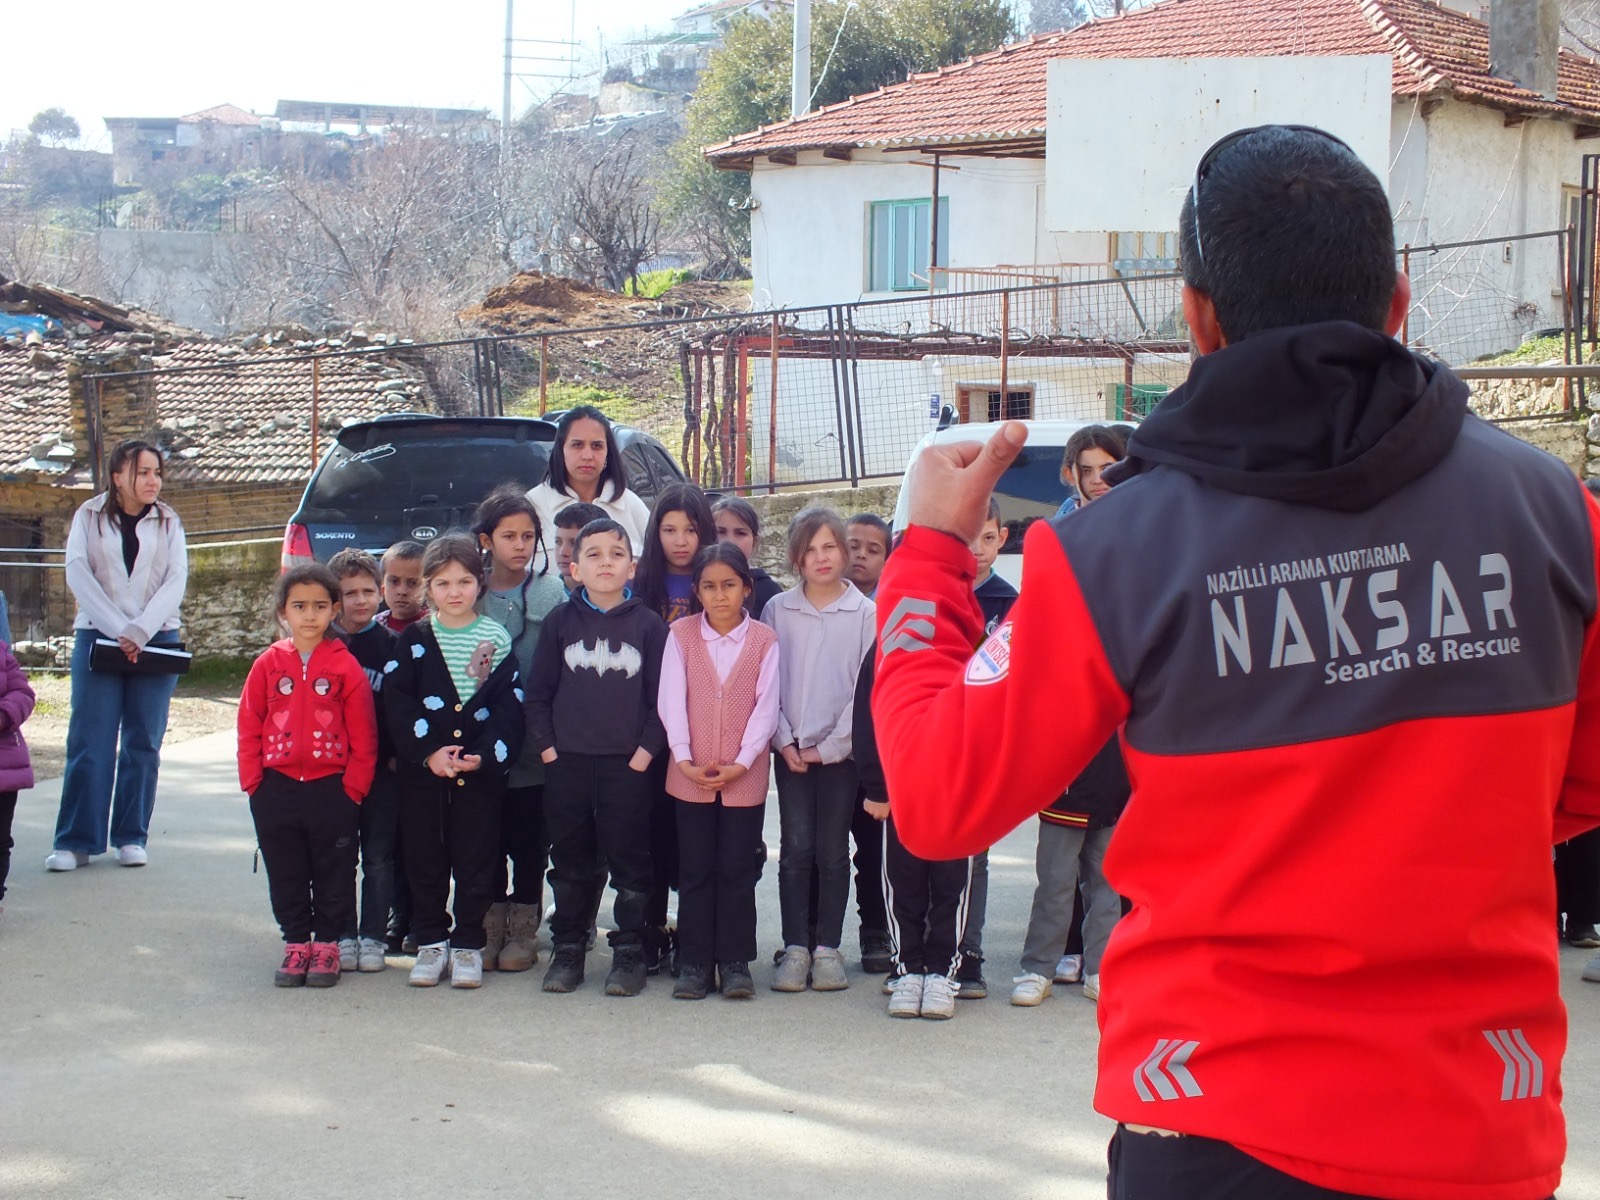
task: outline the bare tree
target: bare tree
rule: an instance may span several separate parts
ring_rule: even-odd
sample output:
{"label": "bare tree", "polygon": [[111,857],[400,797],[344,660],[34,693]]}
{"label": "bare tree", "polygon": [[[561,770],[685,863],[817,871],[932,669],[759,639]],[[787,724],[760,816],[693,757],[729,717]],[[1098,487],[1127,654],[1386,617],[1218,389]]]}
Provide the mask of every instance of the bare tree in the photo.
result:
{"label": "bare tree", "polygon": [[448,137],[411,135],[353,156],[347,179],[288,168],[278,174],[251,220],[252,236],[234,242],[227,271],[250,300],[238,305],[243,320],[291,320],[316,325],[332,318],[378,322],[385,327],[413,334],[441,333],[455,327],[455,313],[481,296],[486,287],[506,272],[506,241],[496,148]]}
{"label": "bare tree", "polygon": [[1561,39],[1563,45],[1591,58],[1600,58],[1600,0],[1563,0]]}
{"label": "bare tree", "polygon": [[623,291],[660,247],[661,226],[650,183],[648,158],[636,140],[625,137],[609,145],[590,144],[581,148],[565,188],[560,209],[563,220],[570,225],[580,242],[574,247],[586,274],[615,291]]}

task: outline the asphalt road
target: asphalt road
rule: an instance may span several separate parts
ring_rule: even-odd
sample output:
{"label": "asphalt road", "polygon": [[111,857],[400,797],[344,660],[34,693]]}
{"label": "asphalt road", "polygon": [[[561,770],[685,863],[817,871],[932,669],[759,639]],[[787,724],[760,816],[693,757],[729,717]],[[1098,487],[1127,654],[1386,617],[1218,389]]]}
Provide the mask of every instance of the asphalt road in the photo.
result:
{"label": "asphalt road", "polygon": [[[235,780],[231,736],[220,733],[167,749],[147,869],[125,870],[104,858],[68,876],[44,873],[60,784],[51,782],[23,794],[0,939],[0,1194],[11,1200],[324,1197],[491,1196],[785,1197],[938,1195],[1008,1199],[1102,1197],[1108,1122],[1093,1112],[1094,1004],[1064,987],[1037,1009],[1013,1009],[1006,1000],[1031,896],[1033,829],[1025,827],[994,850],[988,930],[990,1000],[962,1002],[951,1022],[890,1020],[877,983],[853,964],[846,993],[785,995],[765,991],[777,929],[776,869],[770,867],[760,889],[763,953],[755,1001],[673,1002],[665,977],[631,1000],[604,997],[605,947],[591,955],[585,988],[569,997],[541,993],[542,971],[488,976],[481,991],[408,989],[401,965],[324,990],[272,988],[279,947],[262,874],[252,874],[253,831]],[[1572,1145],[1562,1197],[1600,1197],[1600,987],[1576,980],[1588,951],[1562,951],[1574,1029],[1565,1075]],[[769,806],[768,844],[777,848],[775,804]]]}

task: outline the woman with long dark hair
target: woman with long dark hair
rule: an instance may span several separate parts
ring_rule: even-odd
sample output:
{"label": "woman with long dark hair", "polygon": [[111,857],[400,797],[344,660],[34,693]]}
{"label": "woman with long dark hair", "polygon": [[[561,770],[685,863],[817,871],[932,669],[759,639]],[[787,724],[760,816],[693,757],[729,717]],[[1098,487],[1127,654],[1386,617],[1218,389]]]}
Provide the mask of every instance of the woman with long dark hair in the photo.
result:
{"label": "woman with long dark hair", "polygon": [[547,560],[556,562],[556,514],[568,505],[579,502],[596,504],[627,531],[636,556],[641,553],[650,511],[642,499],[628,488],[626,470],[612,425],[599,409],[585,404],[567,411],[559,420],[545,480],[526,493],[538,510]]}
{"label": "woman with long dark hair", "polygon": [[[160,750],[177,675],[133,670],[147,648],[175,645],[187,578],[186,540],[179,515],[160,499],[163,459],[156,446],[138,440],[119,443],[109,457],[107,490],[81,505],[74,516],[66,543],[66,579],[78,606],[71,670],[71,709],[63,784],[53,852],[45,862],[51,871],[71,871],[115,845],[122,866],[143,866],[147,861],[146,844],[157,782]],[[115,640],[130,670],[91,668],[95,639]]]}

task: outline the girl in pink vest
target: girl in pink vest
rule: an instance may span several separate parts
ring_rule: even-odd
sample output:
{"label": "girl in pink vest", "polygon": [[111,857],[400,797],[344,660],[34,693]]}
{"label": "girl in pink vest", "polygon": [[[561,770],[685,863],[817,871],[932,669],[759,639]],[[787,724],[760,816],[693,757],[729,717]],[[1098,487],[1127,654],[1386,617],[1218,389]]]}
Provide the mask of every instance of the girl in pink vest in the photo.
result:
{"label": "girl in pink vest", "polygon": [[667,733],[671,757],[666,786],[675,803],[680,859],[678,942],[681,967],[674,997],[700,1000],[719,982],[725,998],[749,999],[755,994],[748,963],[756,957],[756,888],[769,773],[770,744],[778,725],[779,679],[776,634],[744,612],[753,584],[744,552],[728,542],[704,546],[693,560],[694,613],[671,624],[661,667],[658,709]]}

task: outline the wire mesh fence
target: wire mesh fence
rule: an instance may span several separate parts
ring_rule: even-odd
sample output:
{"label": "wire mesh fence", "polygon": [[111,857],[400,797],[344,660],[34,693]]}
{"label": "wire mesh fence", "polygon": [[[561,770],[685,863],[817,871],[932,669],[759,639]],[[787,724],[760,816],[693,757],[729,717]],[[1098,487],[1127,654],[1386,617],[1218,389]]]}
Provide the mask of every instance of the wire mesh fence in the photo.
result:
{"label": "wire mesh fence", "polygon": [[[718,489],[777,490],[897,476],[920,439],[943,422],[984,422],[1013,417],[1071,420],[1138,418],[1185,377],[1190,357],[1178,276],[1170,274],[1085,279],[1076,270],[1050,282],[976,290],[988,277],[942,281],[936,290],[887,299],[766,312],[691,315],[578,328],[528,321],[507,333],[418,344],[355,330],[323,338],[273,334],[228,344],[127,338],[60,371],[54,383],[29,366],[26,386],[48,391],[57,428],[41,434],[32,458],[57,482],[98,488],[106,450],[125,436],[151,437],[169,453],[168,495],[194,537],[234,537],[283,529],[316,465],[345,426],[394,413],[551,415],[585,402],[662,440],[694,481]],[[1531,334],[1553,334],[1549,356],[1569,362],[1576,350],[1566,279],[1572,271],[1565,232],[1402,248],[1398,260],[1412,278],[1413,298],[1402,337],[1412,347],[1458,365],[1521,346]],[[1522,415],[1573,403],[1571,385],[1522,398]],[[59,516],[36,545],[59,545],[65,522]],[[0,540],[25,548],[34,543],[20,536]]]}

